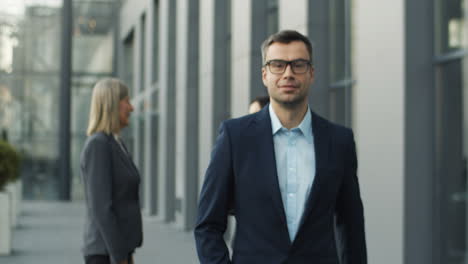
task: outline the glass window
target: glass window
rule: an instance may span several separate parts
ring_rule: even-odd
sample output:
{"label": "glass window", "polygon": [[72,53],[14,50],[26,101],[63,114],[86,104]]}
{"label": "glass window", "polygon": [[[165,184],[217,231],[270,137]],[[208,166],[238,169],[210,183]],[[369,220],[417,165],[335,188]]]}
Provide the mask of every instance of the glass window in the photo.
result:
{"label": "glass window", "polygon": [[438,78],[437,111],[439,118],[437,122],[438,131],[437,136],[437,163],[438,171],[437,184],[440,189],[439,194],[440,212],[439,216],[441,235],[440,244],[440,251],[441,263],[466,263],[466,241],[467,237],[466,228],[466,204],[467,193],[466,168],[467,164],[468,150],[465,146],[467,137],[466,122],[463,125],[463,120],[468,116],[464,109],[468,103],[464,101],[463,93],[466,93],[466,76],[463,76],[461,60],[456,60],[440,66],[438,70]]}
{"label": "glass window", "polygon": [[345,89],[341,88],[335,88],[337,89],[333,89],[330,93],[330,115],[333,119],[333,121],[338,123],[341,124],[345,124],[346,122],[346,100]]}
{"label": "glass window", "polygon": [[154,2],[153,17],[154,15],[153,26],[153,58],[152,65],[153,69],[152,71],[153,75],[152,78],[152,82],[157,82],[159,77],[159,2],[160,1],[156,0]]}
{"label": "glass window", "polygon": [[278,10],[278,0],[267,0],[267,36],[268,36],[278,31],[278,21],[279,23],[278,15],[279,17]]}
{"label": "glass window", "polygon": [[61,25],[61,1],[38,4],[19,1],[3,7],[0,20],[0,130],[15,147],[22,153],[24,168],[22,172],[25,199],[58,199],[60,182],[58,174],[58,139],[59,97]]}
{"label": "glass window", "polygon": [[350,8],[350,0],[329,0],[329,28],[330,38],[329,60],[330,106],[330,119],[345,126],[351,126],[351,90],[353,85],[351,70],[351,51],[350,33],[351,29]]}
{"label": "glass window", "polygon": [[[222,121],[223,121],[230,117],[230,111],[231,71],[231,0],[225,1],[216,1],[215,6],[216,15],[215,32],[215,36],[214,67],[215,71],[214,76],[214,87],[219,89],[214,89],[214,104],[213,142],[214,142],[218,133],[218,128]],[[223,86],[223,90],[218,88]]]}
{"label": "glass window", "polygon": [[466,54],[468,49],[466,13],[468,9],[466,0],[435,0],[435,35],[436,84],[436,158],[436,170],[435,191],[438,203],[437,212],[435,216],[435,223],[436,236],[434,240],[434,248],[437,248],[436,255],[438,263],[461,264],[467,263],[468,259],[467,242],[468,237],[467,222],[467,175],[468,140],[468,58]]}
{"label": "glass window", "polygon": [[337,82],[341,80],[349,78],[349,73],[347,72],[349,65],[348,66],[349,55],[347,49],[348,42],[346,38],[346,34],[347,26],[346,22],[347,17],[345,11],[345,1],[341,0],[331,0],[330,3],[330,43],[331,47],[330,52],[330,82]]}
{"label": "glass window", "polygon": [[436,55],[440,55],[446,53],[456,50],[466,48],[468,41],[468,27],[466,19],[467,0],[435,0],[435,11],[436,25],[435,29],[436,43]]}
{"label": "glass window", "polygon": [[124,73],[123,78],[125,83],[130,86],[133,85],[134,73],[134,42],[133,35],[134,37],[133,30],[125,40],[124,43],[123,51],[124,55],[124,59],[123,66],[124,64],[123,75]]}
{"label": "glass window", "polygon": [[83,188],[81,185],[80,172],[80,154],[86,138],[86,131],[88,122],[92,89],[95,83],[101,78],[112,76],[113,69],[114,31],[115,18],[112,12],[116,4],[112,1],[98,1],[94,2],[86,1],[73,1],[73,14],[72,59],[73,64],[72,69],[72,89],[71,94],[72,98],[71,113],[71,143],[70,141],[71,158],[70,162],[72,175],[71,184],[71,196],[73,200],[84,199]]}

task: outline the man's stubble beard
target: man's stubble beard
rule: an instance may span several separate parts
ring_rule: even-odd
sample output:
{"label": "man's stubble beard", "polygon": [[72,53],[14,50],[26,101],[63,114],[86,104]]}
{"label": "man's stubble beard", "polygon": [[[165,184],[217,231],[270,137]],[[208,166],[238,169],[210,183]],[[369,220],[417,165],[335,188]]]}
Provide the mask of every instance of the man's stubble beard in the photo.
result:
{"label": "man's stubble beard", "polygon": [[295,109],[301,106],[306,100],[307,102],[307,93],[302,95],[300,95],[292,100],[282,100],[279,98],[271,97],[274,101],[283,107],[287,109]]}

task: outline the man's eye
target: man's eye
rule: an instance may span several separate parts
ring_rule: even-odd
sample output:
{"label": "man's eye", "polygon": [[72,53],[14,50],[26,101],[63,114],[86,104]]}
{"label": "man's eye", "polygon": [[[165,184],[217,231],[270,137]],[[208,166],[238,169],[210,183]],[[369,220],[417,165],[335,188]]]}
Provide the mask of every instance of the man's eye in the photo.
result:
{"label": "man's eye", "polygon": [[306,66],[306,63],[302,61],[297,61],[299,62],[295,62],[292,64],[296,67],[302,67]]}
{"label": "man's eye", "polygon": [[270,65],[273,67],[277,68],[281,68],[284,67],[284,63],[278,62],[272,62]]}

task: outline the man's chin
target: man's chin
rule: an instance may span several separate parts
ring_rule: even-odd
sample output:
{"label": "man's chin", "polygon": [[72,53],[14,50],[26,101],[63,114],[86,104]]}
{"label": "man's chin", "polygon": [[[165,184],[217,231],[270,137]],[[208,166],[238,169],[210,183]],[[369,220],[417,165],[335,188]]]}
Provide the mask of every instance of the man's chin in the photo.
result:
{"label": "man's chin", "polygon": [[305,102],[304,98],[289,98],[287,99],[277,100],[278,103],[286,107],[291,108],[296,107],[303,104],[304,100]]}

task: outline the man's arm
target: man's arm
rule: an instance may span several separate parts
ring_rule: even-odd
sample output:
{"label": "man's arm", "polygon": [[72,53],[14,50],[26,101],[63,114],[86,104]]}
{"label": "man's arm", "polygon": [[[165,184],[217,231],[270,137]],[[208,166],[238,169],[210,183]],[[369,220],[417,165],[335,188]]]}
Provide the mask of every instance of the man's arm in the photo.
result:
{"label": "man's arm", "polygon": [[233,174],[230,137],[224,122],[220,127],[218,136],[213,149],[210,162],[206,172],[203,186],[201,192],[199,202],[197,223],[194,231],[198,256],[201,264],[230,264],[229,252],[223,237],[225,231],[227,226],[227,217],[233,198]]}
{"label": "man's arm", "polygon": [[363,205],[361,200],[358,180],[357,175],[357,161],[355,144],[353,135],[351,131],[345,156],[346,165],[343,179],[337,203],[337,225],[342,241],[343,258],[344,264],[367,264],[367,259],[364,220]]}

